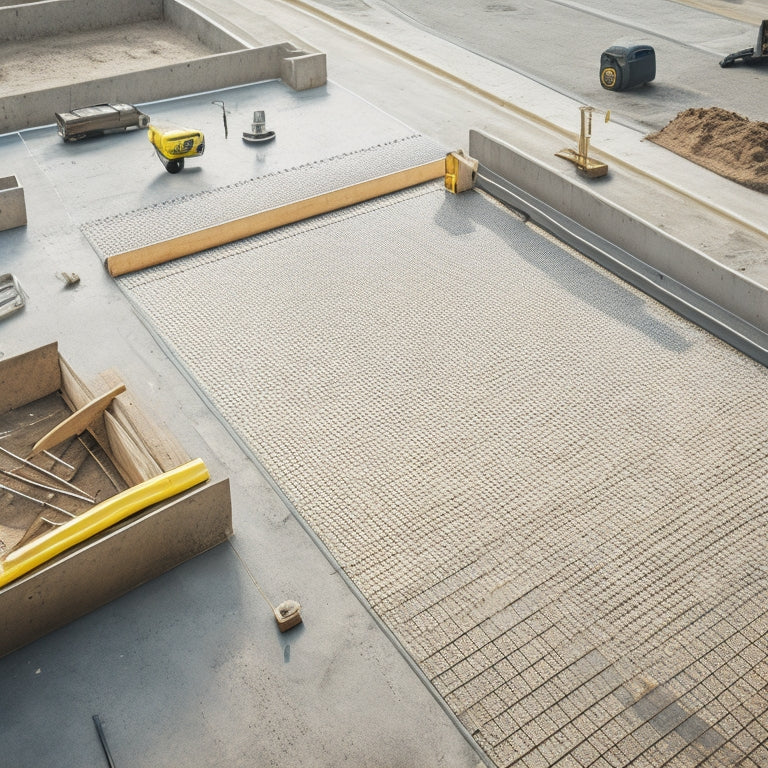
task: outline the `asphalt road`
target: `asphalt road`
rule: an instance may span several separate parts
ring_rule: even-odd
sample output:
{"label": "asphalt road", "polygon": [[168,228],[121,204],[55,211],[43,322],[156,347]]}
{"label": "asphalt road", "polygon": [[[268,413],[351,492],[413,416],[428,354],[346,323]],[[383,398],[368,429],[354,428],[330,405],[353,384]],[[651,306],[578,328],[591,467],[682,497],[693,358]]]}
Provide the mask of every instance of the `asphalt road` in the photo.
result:
{"label": "asphalt road", "polygon": [[[768,65],[722,69],[718,63],[726,54],[755,45],[759,26],[671,0],[556,0],[516,0],[512,2],[481,0],[445,0],[437,5],[419,0],[368,0],[367,5],[387,9],[443,38],[549,86],[555,90],[603,110],[611,110],[615,119],[647,129],[659,130],[683,110],[693,107],[722,107],[758,121],[768,121]],[[605,91],[599,83],[600,54],[610,45],[640,43],[653,45],[656,55],[656,77],[653,82],[628,92]],[[362,4],[354,0],[323,0],[323,6],[349,11]],[[712,1],[701,4],[708,9],[717,4]],[[743,13],[759,13],[750,6]]]}

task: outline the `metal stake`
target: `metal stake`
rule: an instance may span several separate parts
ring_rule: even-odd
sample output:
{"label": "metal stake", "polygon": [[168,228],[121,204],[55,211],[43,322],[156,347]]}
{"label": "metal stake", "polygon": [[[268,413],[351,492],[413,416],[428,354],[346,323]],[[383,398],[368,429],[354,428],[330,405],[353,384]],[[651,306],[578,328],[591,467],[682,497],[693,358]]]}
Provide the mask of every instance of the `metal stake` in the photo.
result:
{"label": "metal stake", "polygon": [[4,490],[46,507],[53,509],[72,518],[77,517],[73,513],[51,504],[13,489],[3,484],[0,484],[0,489]]}
{"label": "metal stake", "polygon": [[110,752],[99,715],[93,715],[93,720],[103,749],[108,762],[109,768],[116,768]]}
{"label": "metal stake", "polygon": [[224,125],[225,139],[229,138],[228,137],[228,129],[226,113],[224,102],[220,100],[215,100],[210,103],[216,105],[220,105],[222,110],[223,124]]}
{"label": "metal stake", "polygon": [[[85,496],[88,496],[86,492],[53,473],[50,472],[21,457],[16,455],[4,448],[0,446],[0,452],[2,452],[25,465],[63,484],[69,488]],[[92,503],[95,503],[95,499],[89,496],[88,500]],[[15,469],[11,471],[15,473]]]}
{"label": "metal stake", "polygon": [[2,473],[17,480],[24,482],[30,485],[44,490],[74,498],[91,503],[93,503],[93,499],[73,492],[57,488],[51,486],[36,482],[22,475],[16,474],[11,471],[0,469]]}
{"label": "metal stake", "polygon": [[43,453],[50,458],[56,462],[61,464],[74,472],[76,468],[57,456],[46,450],[44,450]]}

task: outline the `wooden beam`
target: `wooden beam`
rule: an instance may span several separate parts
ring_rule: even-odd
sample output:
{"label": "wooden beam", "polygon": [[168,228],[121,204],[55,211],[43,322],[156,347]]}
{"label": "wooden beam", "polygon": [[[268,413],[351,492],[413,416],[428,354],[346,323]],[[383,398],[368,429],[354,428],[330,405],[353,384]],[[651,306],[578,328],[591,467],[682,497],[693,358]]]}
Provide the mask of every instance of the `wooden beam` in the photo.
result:
{"label": "wooden beam", "polygon": [[445,158],[435,161],[291,203],[236,219],[163,241],[107,257],[105,263],[110,276],[119,276],[248,237],[302,220],[334,211],[442,177],[445,173]]}
{"label": "wooden beam", "polygon": [[42,451],[52,448],[68,438],[79,434],[87,429],[90,423],[105,410],[116,396],[125,391],[125,385],[121,384],[108,392],[92,400],[56,426],[45,435],[33,446],[30,457]]}

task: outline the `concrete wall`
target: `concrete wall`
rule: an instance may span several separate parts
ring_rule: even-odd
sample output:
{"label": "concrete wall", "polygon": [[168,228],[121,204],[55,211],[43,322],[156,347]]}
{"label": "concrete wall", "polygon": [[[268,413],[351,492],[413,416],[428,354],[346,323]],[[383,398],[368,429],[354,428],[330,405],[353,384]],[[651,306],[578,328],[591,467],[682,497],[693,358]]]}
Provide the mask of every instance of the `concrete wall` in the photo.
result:
{"label": "concrete wall", "polygon": [[284,73],[288,78],[286,84],[298,90],[325,83],[326,65],[325,54],[319,53],[296,55],[293,47],[284,43],[259,48],[235,51],[134,73],[13,95],[0,98],[0,134],[53,123],[55,114],[88,105],[118,101],[139,104],[194,93],[280,78],[285,50],[289,53],[293,65]]}
{"label": "concrete wall", "polygon": [[17,177],[13,176],[0,177],[0,231],[25,225],[27,221],[24,191],[18,182]]}
{"label": "concrete wall", "polygon": [[154,19],[161,19],[163,14],[163,0],[44,0],[40,2],[0,8],[0,41],[17,41],[63,33],[84,31]]}
{"label": "concrete wall", "polygon": [[660,287],[669,277],[754,327],[762,334],[768,333],[768,291],[758,284],[670,236],[663,231],[603,198],[594,190],[577,184],[558,172],[525,155],[508,144],[473,129],[469,138],[469,155],[480,162],[481,170],[485,168],[509,181],[610,243],[614,244],[656,272],[652,277]]}
{"label": "concrete wall", "polygon": [[197,38],[214,53],[221,53],[241,49],[247,46],[220,27],[184,4],[175,0],[163,0],[162,15],[166,22],[179,29],[185,36]]}
{"label": "concrete wall", "polygon": [[87,0],[39,0],[35,2],[8,8],[6,3],[0,4],[0,41],[18,41],[59,34],[87,31],[152,20],[165,21],[176,27],[187,36],[194,37],[210,48],[212,53],[220,53],[239,49],[245,47],[240,40],[178,0]]}
{"label": "concrete wall", "polygon": [[165,19],[187,36],[195,36],[215,53],[210,56],[138,72],[0,97],[0,134],[53,123],[55,113],[93,104],[112,102],[142,103],[227,87],[280,78],[294,90],[304,90],[326,84],[327,70],[325,54],[300,50],[287,43],[248,49],[234,36],[178,0],[42,0],[13,7],[0,7],[0,41],[21,40],[65,32],[108,27],[119,24],[155,19]]}

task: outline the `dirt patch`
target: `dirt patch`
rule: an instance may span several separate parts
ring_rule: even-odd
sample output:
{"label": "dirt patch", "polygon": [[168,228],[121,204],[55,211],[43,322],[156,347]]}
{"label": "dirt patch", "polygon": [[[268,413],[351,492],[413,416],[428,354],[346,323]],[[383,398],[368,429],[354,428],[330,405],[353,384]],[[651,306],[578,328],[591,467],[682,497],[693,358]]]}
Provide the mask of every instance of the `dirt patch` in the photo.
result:
{"label": "dirt patch", "polygon": [[7,96],[45,88],[65,85],[147,69],[203,57],[216,53],[197,39],[186,35],[176,25],[156,20],[116,26],[88,32],[62,34],[17,42],[2,43],[3,56],[0,60],[0,96]]}
{"label": "dirt patch", "polygon": [[747,118],[720,108],[694,108],[683,111],[662,130],[645,138],[724,177],[762,193],[768,193],[768,123],[751,121]]}

